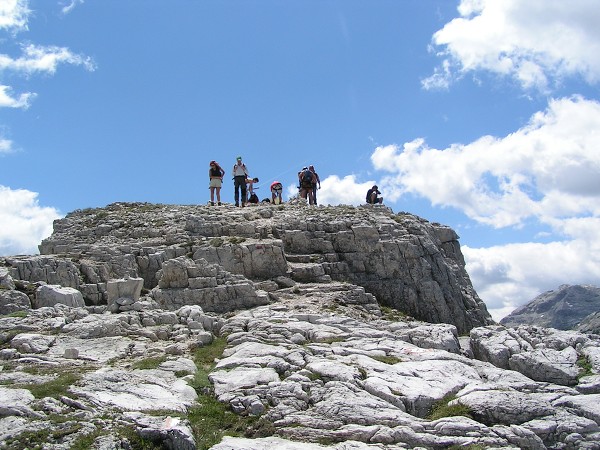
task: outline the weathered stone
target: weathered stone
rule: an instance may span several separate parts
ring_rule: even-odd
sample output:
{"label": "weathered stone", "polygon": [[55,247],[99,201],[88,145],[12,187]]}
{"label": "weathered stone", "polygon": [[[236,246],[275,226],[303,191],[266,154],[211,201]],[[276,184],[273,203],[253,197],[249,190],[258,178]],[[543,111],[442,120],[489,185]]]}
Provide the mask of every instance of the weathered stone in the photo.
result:
{"label": "weathered stone", "polygon": [[85,304],[81,292],[74,288],[55,285],[41,285],[36,291],[33,303],[34,308],[38,308],[55,305],[60,303],[72,307],[83,307]]}
{"label": "weathered stone", "polygon": [[31,303],[29,297],[25,293],[15,290],[10,290],[0,289],[0,315],[5,315],[13,313],[19,311],[23,311],[27,310],[31,308]]}
{"label": "weathered stone", "polygon": [[129,299],[133,302],[138,301],[140,297],[141,290],[143,286],[143,278],[138,277],[136,278],[130,278],[115,280],[109,280],[106,284],[106,291],[108,306],[110,306],[118,300],[121,299]]}

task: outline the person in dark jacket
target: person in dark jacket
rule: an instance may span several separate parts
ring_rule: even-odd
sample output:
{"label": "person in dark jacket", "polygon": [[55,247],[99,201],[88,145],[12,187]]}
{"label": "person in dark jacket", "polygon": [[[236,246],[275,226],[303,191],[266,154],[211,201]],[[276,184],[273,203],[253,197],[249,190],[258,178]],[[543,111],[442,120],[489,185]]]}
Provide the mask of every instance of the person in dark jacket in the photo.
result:
{"label": "person in dark jacket", "polygon": [[374,185],[372,188],[367,191],[366,200],[367,203],[372,204],[382,204],[383,202],[383,198],[378,196],[382,194],[381,193],[378,189],[378,185]]}

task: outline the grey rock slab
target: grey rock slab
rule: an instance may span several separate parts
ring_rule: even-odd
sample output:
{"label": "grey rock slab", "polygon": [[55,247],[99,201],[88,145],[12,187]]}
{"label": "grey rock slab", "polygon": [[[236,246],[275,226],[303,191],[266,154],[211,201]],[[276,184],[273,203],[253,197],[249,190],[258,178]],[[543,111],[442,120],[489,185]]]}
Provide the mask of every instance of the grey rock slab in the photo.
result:
{"label": "grey rock slab", "polygon": [[556,406],[561,406],[574,409],[584,417],[594,420],[596,423],[600,424],[600,394],[589,394],[591,395],[568,396],[563,397],[553,403]]}
{"label": "grey rock slab", "polygon": [[162,447],[172,450],[196,450],[196,445],[192,430],[187,420],[178,417],[166,416],[151,416],[138,412],[125,412],[123,415],[126,419],[132,421],[137,427],[138,434],[143,438],[162,445]]}
{"label": "grey rock slab", "polygon": [[539,349],[512,355],[509,359],[509,369],[517,371],[537,381],[553,383],[568,386],[572,386],[577,384],[577,376],[580,370],[577,364],[578,355],[574,348],[570,347],[564,349],[559,351],[549,348],[543,349]]}
{"label": "grey rock slab", "polygon": [[530,420],[546,416],[555,414],[557,410],[550,402],[540,396],[530,395],[518,391],[496,390],[486,390],[474,391],[461,396],[451,402],[451,404],[459,403],[468,406],[472,412],[475,419],[489,425],[498,424],[512,425],[513,424],[521,424]]}
{"label": "grey rock slab", "polygon": [[258,367],[254,368],[244,367],[237,367],[230,370],[217,370],[212,372],[209,376],[210,381],[214,384],[214,390],[217,397],[222,397],[233,392],[253,388],[260,385],[266,385],[270,383],[280,381],[280,377],[274,369],[265,367]]}
{"label": "grey rock slab", "polygon": [[78,290],[72,287],[65,287],[58,285],[41,285],[36,291],[33,306],[36,308],[51,306],[58,304],[63,304],[70,307],[84,307],[85,305],[82,293]]}
{"label": "grey rock slab", "polygon": [[132,372],[109,368],[104,368],[93,372],[86,373],[76,385],[71,387],[71,391],[76,395],[82,396],[97,405],[112,406],[124,410],[143,411],[161,409],[185,412],[187,408],[195,402],[197,395],[193,388],[188,385],[185,380],[179,379],[170,372],[158,370],[137,370]]}
{"label": "grey rock slab", "polygon": [[195,364],[192,360],[188,358],[181,357],[175,360],[168,360],[164,362],[159,365],[159,369],[164,370],[170,371],[174,373],[179,372],[186,372],[190,374],[193,374],[197,372],[197,368]]}
{"label": "grey rock slab", "polygon": [[22,353],[46,353],[56,340],[56,336],[33,333],[22,333],[15,336],[10,343],[12,347]]}
{"label": "grey rock slab", "polygon": [[29,298],[25,293],[15,290],[8,290],[0,288],[0,315],[7,315],[19,311],[25,311],[31,309],[31,302]]}
{"label": "grey rock slab", "polygon": [[31,406],[34,401],[34,397],[28,389],[11,389],[0,386],[0,417],[7,416],[20,416],[41,417],[41,414],[33,410]]}
{"label": "grey rock slab", "polygon": [[141,345],[138,341],[125,336],[101,337],[93,339],[83,339],[75,337],[62,335],[58,335],[53,347],[49,350],[47,354],[56,358],[64,358],[68,353],[70,349],[77,349],[77,359],[93,361],[99,363],[104,364],[112,360],[124,359],[136,345]]}
{"label": "grey rock slab", "polygon": [[347,441],[331,445],[324,445],[313,443],[302,442],[289,440],[277,437],[272,437],[253,439],[225,436],[221,442],[209,448],[209,450],[311,450],[375,450],[379,449],[384,450],[394,450],[405,449],[405,446],[386,446],[379,444],[368,444],[356,441]]}

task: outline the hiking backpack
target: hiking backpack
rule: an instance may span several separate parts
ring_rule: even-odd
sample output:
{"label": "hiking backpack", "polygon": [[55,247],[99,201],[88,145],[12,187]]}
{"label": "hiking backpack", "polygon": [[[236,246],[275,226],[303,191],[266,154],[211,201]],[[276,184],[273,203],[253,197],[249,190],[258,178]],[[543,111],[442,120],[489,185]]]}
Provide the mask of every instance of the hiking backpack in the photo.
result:
{"label": "hiking backpack", "polygon": [[311,185],[312,185],[313,176],[312,172],[308,169],[304,171],[303,172],[301,176],[302,184]]}

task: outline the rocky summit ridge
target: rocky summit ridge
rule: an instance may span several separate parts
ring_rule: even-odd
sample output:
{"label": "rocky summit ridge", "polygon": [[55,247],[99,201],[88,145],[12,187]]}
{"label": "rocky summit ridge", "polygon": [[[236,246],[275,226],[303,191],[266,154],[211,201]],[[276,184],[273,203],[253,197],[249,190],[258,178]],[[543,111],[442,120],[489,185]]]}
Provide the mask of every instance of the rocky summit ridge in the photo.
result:
{"label": "rocky summit ridge", "polygon": [[456,233],[448,227],[380,206],[311,208],[301,204],[265,205],[247,208],[117,203],[101,208],[75,211],[54,223],[54,233],[40,244],[40,255],[0,257],[0,448],[95,449],[157,448],[186,449],[401,449],[490,448],[561,449],[600,448],[600,356],[598,335],[529,326],[510,328],[495,324],[469,282]]}

